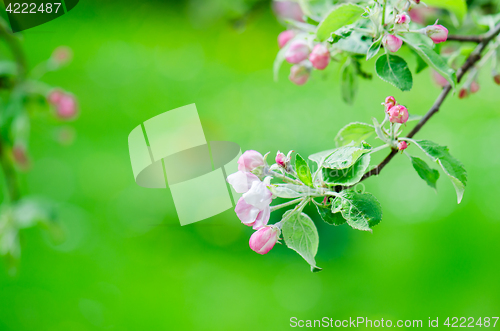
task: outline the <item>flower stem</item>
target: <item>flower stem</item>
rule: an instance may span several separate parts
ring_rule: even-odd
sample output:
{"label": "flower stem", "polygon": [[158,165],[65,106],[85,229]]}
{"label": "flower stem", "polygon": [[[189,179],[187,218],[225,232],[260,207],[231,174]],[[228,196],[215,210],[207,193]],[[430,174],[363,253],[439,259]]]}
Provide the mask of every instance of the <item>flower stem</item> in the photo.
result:
{"label": "flower stem", "polygon": [[288,202],[277,205],[271,206],[271,212],[272,212],[279,209],[295,204],[305,199],[306,198],[303,197],[299,198],[289,201]]}
{"label": "flower stem", "polygon": [[269,174],[275,177],[282,179],[283,181],[292,183],[303,186],[304,184],[300,181],[290,178],[277,172],[270,170],[269,169]]}

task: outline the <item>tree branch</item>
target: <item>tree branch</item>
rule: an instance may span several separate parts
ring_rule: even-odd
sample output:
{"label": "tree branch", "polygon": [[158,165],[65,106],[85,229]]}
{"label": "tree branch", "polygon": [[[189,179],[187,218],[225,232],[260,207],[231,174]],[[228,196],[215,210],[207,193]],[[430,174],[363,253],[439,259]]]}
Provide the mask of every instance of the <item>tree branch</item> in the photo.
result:
{"label": "tree branch", "polygon": [[[481,54],[492,39],[496,37],[500,32],[500,23],[491,30],[488,33],[481,37],[482,39],[476,49],[472,52],[463,65],[457,72],[457,82],[460,82],[467,71],[481,58]],[[442,104],[451,90],[451,86],[448,84],[442,91],[431,108],[426,114],[410,132],[407,136],[407,138],[411,138],[420,131],[420,130],[434,114],[438,112]],[[391,161],[393,157],[397,154],[398,150],[393,149],[387,157],[378,165],[375,168],[364,174],[361,180],[362,181],[374,175],[378,175],[383,168]]]}
{"label": "tree branch", "polygon": [[448,41],[453,41],[468,42],[472,42],[479,43],[483,41],[483,36],[477,35],[469,35],[465,36],[461,35],[448,35],[447,40]]}

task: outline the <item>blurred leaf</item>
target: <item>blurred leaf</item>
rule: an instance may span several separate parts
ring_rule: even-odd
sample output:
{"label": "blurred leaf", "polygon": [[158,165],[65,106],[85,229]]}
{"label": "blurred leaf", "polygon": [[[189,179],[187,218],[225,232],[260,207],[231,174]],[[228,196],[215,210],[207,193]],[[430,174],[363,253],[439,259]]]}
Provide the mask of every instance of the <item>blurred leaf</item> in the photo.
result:
{"label": "blurred leaf", "polygon": [[304,190],[297,190],[301,188],[299,185],[287,184],[275,184],[268,186],[268,187],[272,194],[276,196],[276,197],[289,199],[301,197],[309,195],[307,194],[309,193],[302,191]]}
{"label": "blurred leaf", "polygon": [[367,61],[369,60],[376,55],[377,55],[381,47],[381,42],[382,38],[379,38],[379,39],[373,42],[368,50],[366,55],[366,59]]}
{"label": "blurred leaf", "polygon": [[365,57],[372,42],[371,38],[357,32],[353,32],[348,38],[342,39],[337,42],[337,48],[352,53],[362,55]]}
{"label": "blurred leaf", "polygon": [[421,72],[426,68],[428,67],[428,64],[423,60],[419,54],[415,51],[416,57],[417,67],[416,65],[415,73],[417,74]]}
{"label": "blurred leaf", "polygon": [[426,181],[428,185],[435,189],[437,189],[436,184],[439,177],[439,172],[435,169],[430,168],[425,161],[417,157],[409,156],[413,166],[416,171],[420,177],[421,178],[425,181]]}
{"label": "blurred leaf", "polygon": [[415,45],[404,39],[407,44],[410,47],[419,55],[421,59],[425,62],[440,74],[449,82],[453,89],[455,89],[457,77],[455,71],[448,66],[444,58],[437,54],[433,49],[428,46],[423,44]]}
{"label": "blurred leaf", "polygon": [[17,66],[14,62],[10,61],[0,61],[0,75],[16,75],[17,71]]}
{"label": "blurred leaf", "polygon": [[316,226],[309,216],[303,213],[294,212],[291,216],[292,211],[290,210],[284,213],[283,218],[289,216],[282,226],[283,237],[287,246],[301,255],[311,266],[311,272],[320,271],[321,269],[316,266],[315,257],[317,253],[319,242],[319,238]]}
{"label": "blurred leaf", "polygon": [[371,228],[379,223],[382,219],[382,210],[379,202],[371,193],[360,193],[353,191],[343,191],[341,194],[341,207],[340,211],[342,215],[347,221],[348,224],[355,229],[372,232]]}
{"label": "blurred leaf", "polygon": [[325,160],[322,167],[333,169],[343,169],[348,168],[354,164],[358,159],[360,157],[371,150],[370,146],[364,143],[356,146],[346,146],[340,147],[334,150]]}
{"label": "blurred leaf", "polygon": [[357,77],[353,66],[349,63],[348,65],[344,65],[342,69],[341,78],[341,94],[343,99],[346,103],[351,105],[353,103],[356,93],[358,85],[357,82]]}
{"label": "blurred leaf", "polygon": [[319,25],[317,31],[317,37],[320,41],[324,41],[329,38],[332,33],[344,26],[351,24],[360,19],[365,10],[361,7],[353,4],[342,4],[334,8]]}
{"label": "blurred leaf", "polygon": [[344,169],[334,169],[324,168],[322,169],[323,179],[328,185],[335,185],[350,186],[355,184],[359,182],[363,176],[369,166],[370,162],[370,155],[368,154],[359,158],[353,165],[348,168]]}
{"label": "blurred leaf", "polygon": [[312,187],[313,187],[311,172],[309,167],[306,161],[298,154],[296,154],[295,161],[295,166],[298,178],[306,185]]}
{"label": "blurred leaf", "polygon": [[324,206],[320,204],[316,204],[317,209],[319,214],[323,220],[327,223],[331,225],[336,225],[336,226],[344,224],[346,221],[339,212],[335,213],[332,212],[332,210],[331,206]]}
{"label": "blurred leaf", "polygon": [[467,174],[463,164],[452,156],[446,146],[441,146],[429,140],[410,140],[413,142],[420,148],[434,161],[438,163],[452,182],[456,190],[458,203],[461,203],[467,180]]}
{"label": "blurred leaf", "polygon": [[373,126],[365,123],[358,122],[354,122],[348,124],[341,129],[338,133],[335,138],[335,142],[337,147],[341,147],[352,143],[355,145],[357,145],[368,138],[375,133]]}
{"label": "blurred leaf", "polygon": [[403,91],[407,91],[411,90],[413,82],[412,79],[412,75],[405,60],[399,56],[384,54],[377,59],[376,64],[376,71],[378,76],[383,80],[393,85]]}
{"label": "blurred leaf", "polygon": [[463,20],[464,17],[467,13],[467,5],[466,0],[426,0],[424,3],[430,7],[435,7],[445,9],[451,12],[456,15],[459,20]]}

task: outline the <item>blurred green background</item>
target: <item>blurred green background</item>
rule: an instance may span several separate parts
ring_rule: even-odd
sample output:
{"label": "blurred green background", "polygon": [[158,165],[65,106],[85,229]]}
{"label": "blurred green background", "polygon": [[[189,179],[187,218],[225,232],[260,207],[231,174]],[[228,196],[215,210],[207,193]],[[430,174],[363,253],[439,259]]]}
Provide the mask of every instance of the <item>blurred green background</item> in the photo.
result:
{"label": "blurred green background", "polygon": [[[441,110],[417,136],[448,146],[454,156],[465,164],[470,178],[462,204],[457,205],[454,189],[443,173],[438,183],[438,195],[419,178],[404,155],[396,157],[379,176],[365,181],[366,190],[376,195],[382,204],[385,218],[372,234],[353,230],[346,225],[335,228],[322,222],[312,208],[307,207],[319,227],[320,241],[317,263],[324,270],[314,275],[299,255],[279,244],[265,257],[252,252],[247,243],[253,230],[241,224],[232,209],[203,222],[180,227],[169,190],[144,189],[135,184],[128,154],[127,135],[138,124],[165,111],[195,102],[208,140],[235,141],[244,149],[275,153],[292,149],[305,155],[334,147],[335,133],[349,121],[371,122],[371,117],[383,118],[382,100],[392,94],[414,114],[425,114],[439,93],[427,70],[415,77],[414,90],[403,93],[374,77],[373,82],[362,81],[353,107],[340,101],[338,65],[331,65],[325,73],[315,72],[307,85],[298,88],[287,80],[289,64],[283,66],[279,83],[272,80],[272,64],[278,49],[276,39],[282,28],[273,16],[269,3],[263,1],[241,19],[234,20],[244,9],[239,2],[217,0],[164,3],[160,1],[137,2],[83,0],[65,16],[22,33],[31,66],[49,57],[55,46],[68,45],[74,50],[74,62],[67,68],[47,75],[43,81],[72,91],[79,99],[82,114],[71,125],[77,134],[72,146],[59,145],[53,135],[63,126],[42,118],[33,122],[30,149],[33,163],[30,171],[20,176],[24,192],[57,200],[58,221],[66,234],[65,242],[55,244],[39,226],[22,232],[22,257],[17,275],[9,277],[5,263],[0,266],[0,330],[288,330],[292,315],[300,319],[366,317],[373,319],[422,319],[426,325],[428,318],[499,316],[500,312],[500,211],[498,207],[500,154],[497,145],[500,140],[499,89],[488,76],[481,77],[481,92],[463,101],[451,96]],[[415,146],[409,147],[410,154],[420,155]],[[373,60],[364,67],[373,73]]]}

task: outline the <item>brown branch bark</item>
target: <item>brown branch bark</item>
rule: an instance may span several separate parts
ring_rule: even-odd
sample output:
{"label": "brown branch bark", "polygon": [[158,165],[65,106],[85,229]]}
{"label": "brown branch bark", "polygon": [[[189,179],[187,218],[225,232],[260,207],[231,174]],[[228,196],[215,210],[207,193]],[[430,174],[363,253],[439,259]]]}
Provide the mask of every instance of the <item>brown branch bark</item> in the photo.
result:
{"label": "brown branch bark", "polygon": [[[500,34],[500,23],[497,26],[485,35],[481,37],[482,39],[477,47],[470,55],[462,66],[457,72],[457,80],[459,83],[467,71],[481,58],[481,54],[492,39]],[[431,108],[412,130],[410,132],[407,136],[407,138],[411,138],[420,131],[420,130],[434,114],[438,112],[442,104],[451,90],[451,86],[448,84],[442,91]],[[378,175],[382,170],[392,159],[399,150],[393,149],[382,162],[369,172],[365,173],[361,180],[362,181],[374,175]]]}
{"label": "brown branch bark", "polygon": [[453,41],[468,42],[472,42],[479,43],[483,41],[483,36],[471,35],[463,36],[465,35],[448,35],[447,40],[448,41]]}

